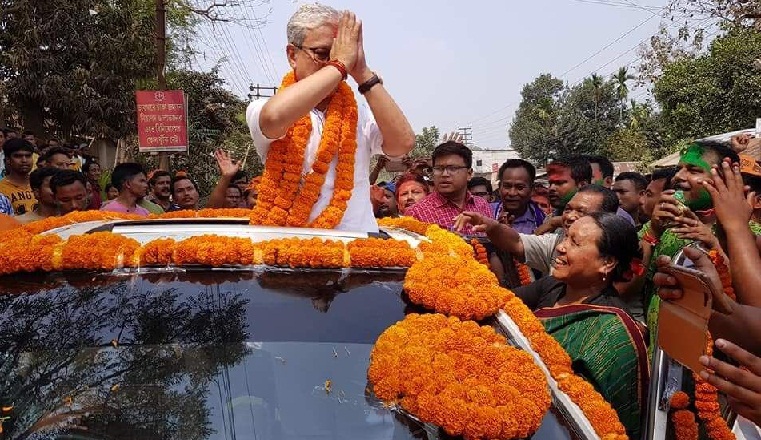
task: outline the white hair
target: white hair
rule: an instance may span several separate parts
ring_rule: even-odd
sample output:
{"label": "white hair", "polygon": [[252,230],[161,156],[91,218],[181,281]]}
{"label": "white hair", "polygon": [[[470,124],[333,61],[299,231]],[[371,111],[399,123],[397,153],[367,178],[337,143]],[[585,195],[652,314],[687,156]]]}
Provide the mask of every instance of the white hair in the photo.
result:
{"label": "white hair", "polygon": [[326,24],[337,24],[341,14],[335,9],[331,7],[317,3],[303,4],[292,16],[288,22],[287,27],[287,33],[288,43],[298,46],[302,45],[306,35],[306,32]]}

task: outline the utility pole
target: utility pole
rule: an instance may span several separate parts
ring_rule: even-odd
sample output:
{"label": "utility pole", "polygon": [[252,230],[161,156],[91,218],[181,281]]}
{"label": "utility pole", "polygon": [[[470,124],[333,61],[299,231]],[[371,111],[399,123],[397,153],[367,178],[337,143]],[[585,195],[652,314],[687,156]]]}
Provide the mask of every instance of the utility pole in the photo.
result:
{"label": "utility pole", "polygon": [[[258,99],[262,97],[272,97],[277,92],[278,88],[273,86],[261,86],[257,83],[255,87],[253,83],[251,83],[249,88],[250,92],[248,95],[249,101],[253,101],[254,99]],[[269,92],[264,94],[263,95],[262,91]]]}
{"label": "utility pole", "polygon": [[472,143],[472,128],[470,127],[462,127],[457,130],[461,132],[464,145],[470,147]]}
{"label": "utility pole", "polygon": [[[156,61],[157,65],[157,90],[166,90],[167,86],[165,72],[166,74],[166,7],[165,0],[156,0],[156,35],[157,57]],[[167,152],[159,152],[159,169],[165,171],[169,171],[169,156]]]}

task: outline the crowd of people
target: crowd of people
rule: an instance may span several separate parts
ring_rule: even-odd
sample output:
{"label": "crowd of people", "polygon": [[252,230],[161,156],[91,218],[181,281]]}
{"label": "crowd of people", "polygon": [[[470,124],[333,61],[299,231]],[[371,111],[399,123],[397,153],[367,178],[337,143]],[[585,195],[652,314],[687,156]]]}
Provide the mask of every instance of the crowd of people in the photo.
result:
{"label": "crowd of people", "polygon": [[[515,291],[571,356],[574,366],[614,406],[632,438],[639,437],[648,393],[650,352],[656,344],[660,300],[672,301],[684,294],[681,285],[663,269],[682,249],[701,271],[709,275],[717,292],[725,291],[720,277],[706,253],[718,251],[728,262],[736,296],[730,309],[712,314],[710,329],[717,336],[716,347],[732,359],[700,358],[707,368],[699,374],[727,395],[730,407],[753,422],[761,423],[761,296],[757,293],[761,248],[761,198],[761,167],[754,159],[738,154],[758,139],[740,135],[730,142],[696,141],[682,151],[678,165],[646,173],[616,172],[612,163],[604,156],[574,156],[558,158],[546,165],[543,180],[531,162],[511,158],[500,167],[495,183],[473,173],[473,152],[455,136],[446,136],[429,158],[409,158],[415,139],[409,123],[384,86],[382,80],[367,66],[362,41],[362,23],[352,14],[314,3],[301,6],[288,23],[287,58],[292,69],[276,96],[251,102],[245,115],[256,149],[266,166],[264,174],[250,179],[231,156],[221,149],[214,154],[221,176],[204,207],[253,208],[254,217],[270,225],[327,224],[341,230],[376,232],[379,217],[408,216],[485,242],[491,269],[502,283]],[[201,208],[199,188],[188,174],[145,170],[137,163],[121,163],[112,170],[110,182],[102,189],[99,183],[100,165],[81,151],[69,152],[51,141],[40,150],[32,138],[9,135],[3,144],[5,176],[0,182],[0,211],[26,222],[77,210],[96,209],[141,215]],[[353,78],[368,107],[353,107],[353,94],[344,87],[348,77]],[[377,182],[379,174],[400,165],[404,170],[388,181]],[[302,195],[316,174],[322,179],[314,194]],[[313,197],[307,217],[296,212],[307,196]],[[323,219],[321,213],[333,208],[341,211],[339,218]],[[350,168],[342,148],[352,148]],[[371,156],[380,157],[371,170]]]}
{"label": "crowd of people", "polygon": [[171,173],[163,170],[155,170],[148,172],[139,163],[120,163],[111,172],[109,181],[101,188],[101,167],[96,158],[86,153],[85,146],[74,150],[58,145],[58,139],[49,139],[45,148],[37,148],[37,138],[31,132],[24,132],[24,137],[14,136],[15,131],[6,129],[3,136],[2,149],[4,167],[0,184],[0,213],[14,217],[19,223],[27,223],[53,216],[60,216],[75,211],[98,210],[133,214],[143,216],[181,210],[197,210],[203,207],[216,208],[252,208],[256,200],[258,177],[250,180],[237,163],[225,152],[220,150],[215,153],[221,172],[219,182],[203,206],[197,183],[184,172]]}

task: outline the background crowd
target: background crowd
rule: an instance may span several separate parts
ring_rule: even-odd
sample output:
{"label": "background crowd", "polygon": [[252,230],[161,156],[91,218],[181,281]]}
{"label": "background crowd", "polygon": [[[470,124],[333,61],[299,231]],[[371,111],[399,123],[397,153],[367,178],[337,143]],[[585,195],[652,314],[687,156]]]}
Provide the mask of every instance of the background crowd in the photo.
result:
{"label": "background crowd", "polygon": [[[570,156],[550,162],[541,181],[533,164],[521,159],[510,159],[500,166],[496,185],[484,178],[473,176],[473,153],[454,135],[437,146],[429,160],[403,160],[404,169],[389,181],[373,182],[390,161],[382,155],[371,173],[371,204],[375,218],[409,216],[480,240],[488,247],[490,268],[506,287],[512,288],[538,316],[616,409],[631,435],[638,436],[647,396],[648,352],[656,343],[660,295],[671,301],[682,293],[674,277],[660,271],[684,248],[697,267],[715,281],[717,291],[723,292],[719,274],[705,253],[716,249],[728,258],[737,296],[730,314],[714,312],[709,329],[720,338],[716,345],[737,362],[705,357],[706,378],[733,397],[729,401],[739,413],[758,423],[761,419],[761,359],[761,340],[761,298],[752,287],[757,284],[761,228],[755,221],[761,213],[761,165],[737,152],[758,140],[746,135],[727,143],[698,141],[683,150],[678,166],[654,169],[650,174],[626,172],[615,175],[612,163],[602,156]],[[34,134],[4,130],[4,176],[0,183],[0,211],[24,223],[78,211],[98,209],[147,216],[152,213],[209,208],[254,208],[260,176],[250,178],[226,151],[215,151],[220,177],[211,194],[202,197],[192,177],[183,172],[147,171],[138,163],[120,163],[110,173],[110,179],[102,186],[101,165],[83,148],[68,148],[51,138],[40,148]]]}

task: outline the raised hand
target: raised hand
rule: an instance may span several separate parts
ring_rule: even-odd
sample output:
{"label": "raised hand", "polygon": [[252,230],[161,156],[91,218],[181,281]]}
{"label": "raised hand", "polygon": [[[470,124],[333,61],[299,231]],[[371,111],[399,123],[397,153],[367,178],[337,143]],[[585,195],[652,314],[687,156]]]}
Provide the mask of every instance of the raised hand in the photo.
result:
{"label": "raised hand", "polygon": [[214,152],[214,156],[217,161],[222,176],[230,178],[234,177],[236,173],[240,171],[240,163],[234,160],[230,157],[229,153],[221,149],[219,149]]}
{"label": "raised hand", "polygon": [[462,143],[463,143],[463,138],[461,133],[459,132],[450,132],[449,134],[445,134],[442,138],[441,143],[451,142]]}
{"label": "raised hand", "polygon": [[361,22],[359,22],[354,14],[348,11],[344,11],[339,21],[336,36],[334,39],[330,55],[331,59],[337,60],[344,64],[349,73],[353,74],[357,64],[359,37],[361,29]]}
{"label": "raised hand", "polygon": [[362,24],[361,20],[357,19],[358,27],[357,50],[356,62],[353,68],[349,69],[349,73],[358,84],[362,84],[371,78],[373,74],[367,67],[365,54],[364,50]]}
{"label": "raised hand", "polygon": [[746,195],[745,188],[739,166],[738,164],[730,164],[729,160],[725,160],[721,164],[723,176],[720,176],[716,167],[712,168],[712,181],[703,183],[706,189],[711,195],[716,216],[719,222],[727,231],[747,228],[753,211],[753,201],[756,193],[751,192]]}

